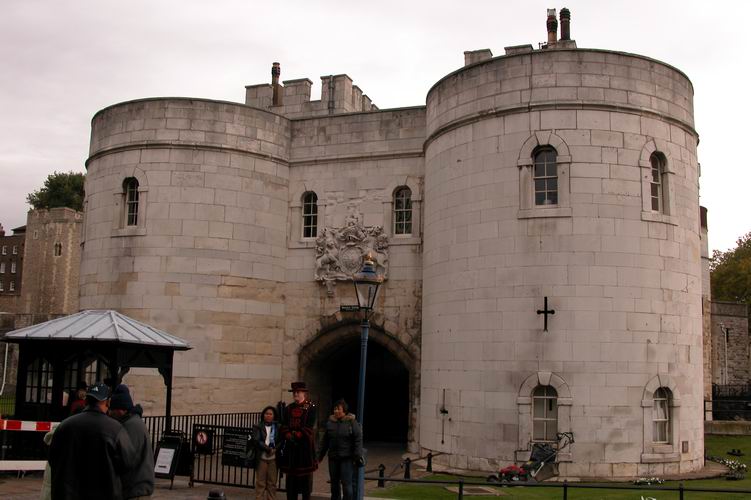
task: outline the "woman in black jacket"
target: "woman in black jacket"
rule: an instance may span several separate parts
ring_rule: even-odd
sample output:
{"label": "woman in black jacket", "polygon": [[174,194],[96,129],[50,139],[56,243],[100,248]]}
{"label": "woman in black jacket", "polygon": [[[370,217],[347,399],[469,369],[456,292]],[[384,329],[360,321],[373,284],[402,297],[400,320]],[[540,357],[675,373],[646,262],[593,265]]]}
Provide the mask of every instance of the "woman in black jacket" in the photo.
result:
{"label": "woman in black jacket", "polygon": [[333,413],[326,422],[325,431],[318,458],[320,462],[327,453],[329,457],[329,469],[331,485],[331,500],[340,500],[343,496],[343,500],[351,500],[353,496],[354,466],[363,466],[362,435],[361,429],[354,415],[348,412],[348,405],[342,398],[334,404]]}
{"label": "woman in black jacket", "polygon": [[279,441],[278,434],[278,427],[276,409],[272,406],[268,406],[262,410],[262,422],[253,428],[253,434],[254,441],[258,447],[257,453],[258,459],[256,470],[255,487],[257,500],[275,500],[278,471],[276,461],[276,446]]}

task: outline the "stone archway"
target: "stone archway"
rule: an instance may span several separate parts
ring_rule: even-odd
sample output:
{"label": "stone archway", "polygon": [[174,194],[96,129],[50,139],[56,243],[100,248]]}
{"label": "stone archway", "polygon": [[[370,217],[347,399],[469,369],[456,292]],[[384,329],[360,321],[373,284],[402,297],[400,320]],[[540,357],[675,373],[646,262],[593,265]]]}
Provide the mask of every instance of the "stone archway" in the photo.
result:
{"label": "stone archway", "polygon": [[[365,440],[370,442],[416,443],[416,399],[419,386],[419,366],[411,352],[394,337],[376,326],[371,326],[369,336],[365,407]],[[328,417],[334,400],[343,398],[349,403],[351,412],[356,413],[356,397],[359,378],[360,337],[361,329],[357,321],[345,321],[337,323],[322,331],[299,350],[299,377],[308,383],[312,398],[319,403],[319,422]]]}

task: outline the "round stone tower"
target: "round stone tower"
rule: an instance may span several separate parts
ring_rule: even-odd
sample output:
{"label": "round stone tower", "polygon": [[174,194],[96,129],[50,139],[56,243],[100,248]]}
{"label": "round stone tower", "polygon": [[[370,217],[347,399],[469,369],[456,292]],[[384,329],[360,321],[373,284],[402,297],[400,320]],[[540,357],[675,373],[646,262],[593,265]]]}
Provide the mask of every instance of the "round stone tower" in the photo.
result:
{"label": "round stone tower", "polygon": [[533,51],[531,46],[507,49],[507,55],[468,65],[437,82],[427,95],[427,136],[425,150],[423,315],[420,446],[445,453],[452,466],[493,469],[497,464],[526,459],[534,442],[556,441],[556,433],[571,431],[576,442],[559,455],[561,475],[584,477],[659,475],[696,470],[703,465],[702,376],[702,328],[697,141],[693,118],[693,87],[685,75],[667,64],[637,55],[598,50],[552,47]]}
{"label": "round stone tower", "polygon": [[[284,319],[283,284],[285,271],[288,182],[289,121],[282,116],[240,104],[195,99],[161,98],[126,102],[103,109],[93,117],[91,147],[86,184],[87,201],[81,276],[81,309],[112,308],[168,331],[190,342],[196,348],[175,359],[175,388],[181,396],[174,400],[174,413],[190,413],[194,403],[209,404],[215,412],[245,410],[279,399]],[[133,370],[127,377],[138,398],[158,415],[165,390],[157,374]]]}

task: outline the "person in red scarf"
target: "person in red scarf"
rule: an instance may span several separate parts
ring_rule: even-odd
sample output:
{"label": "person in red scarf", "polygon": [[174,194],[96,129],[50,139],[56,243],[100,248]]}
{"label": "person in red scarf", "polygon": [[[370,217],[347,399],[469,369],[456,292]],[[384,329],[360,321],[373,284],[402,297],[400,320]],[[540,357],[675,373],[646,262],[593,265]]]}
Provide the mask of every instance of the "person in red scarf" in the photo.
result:
{"label": "person in red scarf", "polygon": [[309,500],[312,490],[313,474],[318,466],[315,444],[316,405],[308,399],[308,391],[305,382],[292,382],[290,391],[293,395],[294,401],[285,408],[279,432],[282,442],[279,452],[279,469],[287,475],[286,486],[287,500],[298,500],[298,495],[302,495],[302,500]]}

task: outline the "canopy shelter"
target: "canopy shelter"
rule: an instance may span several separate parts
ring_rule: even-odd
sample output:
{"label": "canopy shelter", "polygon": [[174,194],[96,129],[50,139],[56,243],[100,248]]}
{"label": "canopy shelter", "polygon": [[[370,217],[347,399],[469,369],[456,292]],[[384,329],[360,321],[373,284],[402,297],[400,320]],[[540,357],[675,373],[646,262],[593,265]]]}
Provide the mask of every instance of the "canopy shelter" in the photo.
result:
{"label": "canopy shelter", "polygon": [[96,381],[105,381],[114,386],[120,383],[124,375],[133,367],[156,368],[163,377],[166,387],[166,428],[170,429],[173,362],[174,351],[191,349],[190,345],[181,339],[112,310],[88,310],[10,332],[5,335],[4,341],[19,343],[19,354],[15,414],[16,418],[26,420],[58,421],[68,415],[64,394],[74,393],[79,382],[90,384]]}

